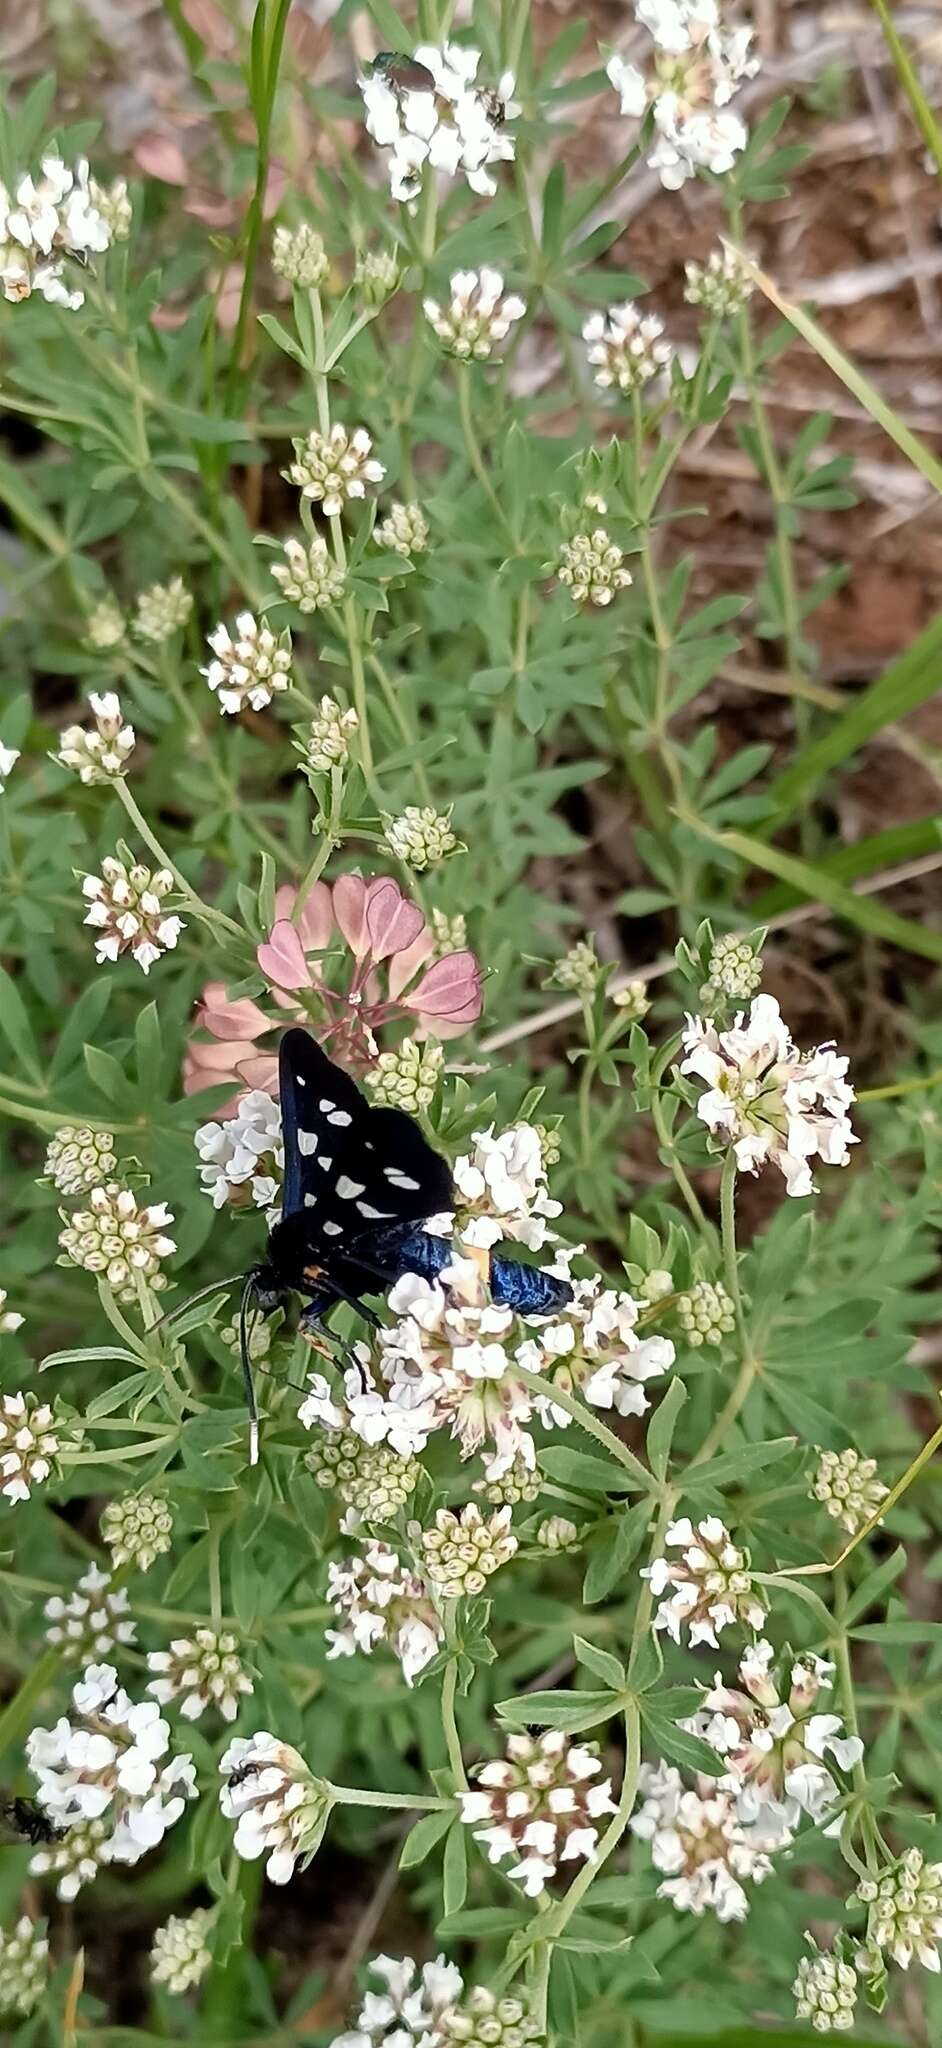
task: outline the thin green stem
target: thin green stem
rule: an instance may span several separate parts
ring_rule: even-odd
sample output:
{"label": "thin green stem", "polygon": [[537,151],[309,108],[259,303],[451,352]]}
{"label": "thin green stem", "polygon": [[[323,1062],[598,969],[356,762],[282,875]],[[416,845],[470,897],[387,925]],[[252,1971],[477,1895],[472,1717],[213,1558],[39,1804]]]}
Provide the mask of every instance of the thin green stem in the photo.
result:
{"label": "thin green stem", "polygon": [[720,1200],[721,1212],[721,1230],[725,1283],[735,1307],[738,1325],[742,1326],[742,1302],[739,1282],[735,1224],[735,1194],[737,1163],[734,1150],[730,1147],[724,1160],[721,1182]]}
{"label": "thin green stem", "polygon": [[640,1462],[621,1441],[590,1409],[561,1386],[539,1375],[518,1367],[514,1375],[536,1395],[561,1407],[616,1460],[630,1473],[638,1488],[650,1484],[650,1476]]}
{"label": "thin green stem", "polygon": [[349,1787],[330,1785],[331,1800],[338,1805],[357,1806],[385,1809],[396,1809],[420,1811],[443,1811],[454,1810],[454,1799],[443,1797],[379,1792]]}
{"label": "thin green stem", "polygon": [[942,1444],[942,1424],[940,1424],[874,1513],[845,1546],[836,1558],[809,1565],[784,1568],[773,1576],[778,1583],[806,1577],[827,1575],[835,1572],[885,1519],[887,1515],[908,1490],[916,1478]]}
{"label": "thin green stem", "polygon": [[449,1767],[456,1792],[467,1790],[467,1778],[465,1773],[461,1743],[456,1718],[456,1699],[458,1668],[457,1655],[451,1655],[444,1671],[441,1701],[441,1710]]}
{"label": "thin green stem", "polygon": [[113,787],[129,819],[148,848],[161,865],[172,875],[178,891],[191,912],[209,925],[224,929],[244,944],[246,935],[241,926],[222,912],[204,902],[196,893],[168,854],[142,814],[124,779],[120,778],[114,782]]}
{"label": "thin green stem", "polygon": [[271,128],[286,27],[291,0],[274,0],[271,20],[266,19],[258,42],[253,28],[253,58],[258,48],[264,77],[251,79],[253,106],[256,118],[256,173],[253,193],[246,220],[245,252],[239,308],[232,342],[226,388],[226,403],[231,404],[238,386],[243,364],[264,215],[269,170]]}
{"label": "thin green stem", "polygon": [[457,366],[457,385],[459,404],[459,414],[466,454],[472,471],[483,489],[501,527],[513,543],[514,537],[509,526],[506,514],[495,489],[477,437],[473,417],[470,374],[469,365],[460,362]]}
{"label": "thin green stem", "polygon": [[[832,1642],[836,1671],[838,1695],[840,1699],[847,1737],[859,1739],[859,1727],[848,1636],[844,1621],[848,1599],[847,1580],[842,1569],[835,1572],[834,1599],[836,1627]],[[878,1874],[880,1858],[873,1815],[867,1797],[866,1775],[861,1758],[851,1766],[851,1776],[858,1803],[858,1812],[865,1860],[871,1876]]]}

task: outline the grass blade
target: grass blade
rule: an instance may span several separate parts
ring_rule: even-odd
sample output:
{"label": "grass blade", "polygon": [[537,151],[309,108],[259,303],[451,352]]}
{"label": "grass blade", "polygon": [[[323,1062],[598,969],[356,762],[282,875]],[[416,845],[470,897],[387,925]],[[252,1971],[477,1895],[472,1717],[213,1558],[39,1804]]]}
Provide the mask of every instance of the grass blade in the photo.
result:
{"label": "grass blade", "polygon": [[734,853],[745,862],[776,876],[810,900],[821,900],[837,915],[856,927],[912,953],[935,962],[942,962],[942,932],[932,931],[887,909],[871,897],[856,893],[837,880],[825,869],[737,831],[717,831],[691,816],[684,821],[702,837]]}

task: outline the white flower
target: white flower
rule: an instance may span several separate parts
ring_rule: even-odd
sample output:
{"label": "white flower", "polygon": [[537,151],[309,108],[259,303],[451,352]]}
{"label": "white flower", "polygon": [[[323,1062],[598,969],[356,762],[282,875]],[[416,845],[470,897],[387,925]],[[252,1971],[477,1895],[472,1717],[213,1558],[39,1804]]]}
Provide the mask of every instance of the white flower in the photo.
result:
{"label": "white flower", "polygon": [[528,1897],[538,1897],[560,1862],[594,1858],[601,1817],[615,1811],[609,1779],[590,1784],[602,1768],[594,1745],[572,1743],[563,1731],[550,1730],[538,1737],[514,1733],[506,1739],[506,1759],[480,1764],[473,1773],[481,1789],[461,1794],[461,1819],[475,1828],[475,1838],[485,1844],[490,1862],[498,1863],[511,1854],[519,1859],[506,1874],[521,1883]]}
{"label": "white flower", "polygon": [[792,1988],[796,1999],[797,2018],[810,2020],[815,2032],[848,2031],[853,2027],[858,1989],[858,1978],[855,1968],[840,1956],[813,1948],[812,1955],[801,1960]]}
{"label": "white flower", "polygon": [[4,792],[7,780],[21,755],[21,749],[9,747],[0,742],[0,795]]}
{"label": "white flower", "polygon": [[574,602],[578,604],[589,602],[603,608],[608,606],[618,591],[631,585],[633,579],[629,570],[625,568],[623,551],[601,527],[590,533],[581,533],[561,545],[557,574],[560,582],[569,587]]}
{"label": "white flower", "polygon": [[75,724],[61,732],[58,759],[63,765],[76,771],[84,784],[107,782],[122,776],[135,745],[134,727],[124,721],[119,700],[115,693],[90,693],[89,704],[95,719],[95,729],[88,731]]}
{"label": "white flower", "polygon": [[[376,66],[358,81],[365,107],[367,131],[378,146],[390,151],[390,185],[393,198],[409,202],[419,193],[424,165],[453,177],[463,172],[473,192],[492,197],[497,188],[488,168],[493,162],[514,160],[514,142],[503,124],[519,111],[512,99],[514,82],[509,73],[500,79],[496,93],[474,85],[481,52],[449,42],[441,47],[417,46],[410,64],[410,82],[403,86],[392,71]],[[417,65],[429,74],[429,85],[412,83]]]}
{"label": "white flower", "polygon": [[462,360],[486,360],[507,337],[513,324],[522,318],[526,310],[524,301],[517,295],[504,296],[504,280],[498,271],[485,267],[479,271],[463,271],[453,274],[450,281],[451,301],[445,310],[430,296],[423,301],[424,314],[448,353]]}
{"label": "white flower", "polygon": [[32,1486],[40,1484],[49,1477],[60,1454],[75,1433],[60,1424],[52,1406],[39,1400],[33,1391],[0,1395],[0,1493],[12,1503],[29,1499]]}
{"label": "white flower", "polygon": [[939,1943],[942,1939],[942,1863],[928,1863],[917,1848],[909,1848],[897,1862],[884,1869],[877,1880],[861,1880],[853,1897],[869,1907],[866,1938],[868,1951],[886,1951],[901,1968],[908,1969],[914,1958],[933,1974],[940,1971]]}
{"label": "white flower", "polygon": [[132,629],[138,638],[157,644],[161,643],[185,626],[193,609],[193,598],[178,574],[166,585],[154,584],[138,595]]}
{"label": "white flower", "polygon": [[151,1952],[151,1978],[156,1983],[165,1983],[170,1992],[180,1995],[200,1983],[213,1962],[210,1939],[216,1918],[215,1908],[198,1908],[186,1917],[173,1915],[155,1931]]}
{"label": "white flower", "polygon": [[237,715],[248,706],[257,711],[270,704],[274,695],[288,690],[292,674],[290,634],[285,630],[279,637],[249,612],[243,612],[236,618],[234,639],[224,623],[220,623],[208,637],[208,644],[215,658],[201,670],[212,690],[217,692],[222,714]]}
{"label": "white flower", "polygon": [[276,226],[272,246],[272,268],[293,285],[305,290],[317,289],[329,275],[330,266],[321,235],[305,222],[293,230],[285,226]]}
{"label": "white flower", "polygon": [[685,1725],[715,1749],[726,1765],[721,1785],[737,1794],[737,1816],[746,1823],[760,1819],[764,1808],[773,1808],[789,1829],[796,1827],[803,1812],[817,1822],[825,1821],[839,1790],[823,1759],[830,1754],[841,1770],[850,1770],[862,1758],[863,1746],[859,1736],[846,1736],[839,1715],[816,1711],[821,1692],[830,1689],[834,1666],[809,1653],[792,1664],[782,1680],[772,1670],[775,1655],[771,1643],[763,1639],[746,1649],[738,1673],[743,1691],[727,1687],[718,1672],[712,1687],[705,1690],[701,1710]]}
{"label": "white flower", "polygon": [[69,1196],[81,1193],[107,1181],[117,1165],[113,1133],[84,1127],[63,1126],[55,1132],[47,1150],[43,1170],[60,1194]]}
{"label": "white flower", "polygon": [[328,773],[332,768],[346,765],[349,758],[351,736],[359,729],[358,713],[351,707],[343,711],[330,696],[325,695],[320,699],[320,715],[312,720],[304,756],[305,765],[316,774]]}
{"label": "white flower", "polygon": [[577,1526],[571,1519],[558,1515],[543,1519],[536,1530],[536,1540],[541,1547],[552,1553],[574,1549],[578,1546],[579,1531]]}
{"label": "white flower", "polygon": [[763,1814],[762,1824],[745,1825],[738,1819],[735,1793],[706,1778],[697,1778],[695,1790],[685,1788],[679,1771],[664,1763],[642,1765],[638,1783],[642,1803],[631,1819],[631,1831],[639,1838],[649,1842],[654,1869],[665,1874],[657,1895],[671,1900],[676,1910],[700,1916],[709,1910],[722,1922],[743,1920],[748,1912],[747,1883],[762,1883],[772,1870],[770,1854],[787,1846],[792,1838],[776,1813]]}
{"label": "white flower", "polygon": [[541,1320],[535,1331],[517,1350],[518,1364],[547,1378],[547,1395],[536,1403],[544,1422],[568,1428],[571,1418],[567,1410],[552,1400],[553,1387],[580,1394],[590,1405],[624,1414],[643,1415],[649,1405],[644,1389],[647,1381],[663,1376],[674,1363],[674,1345],[664,1337],[639,1338],[636,1328],[640,1305],[626,1292],[605,1288],[598,1274],[587,1280],[570,1281],[574,1298],[554,1319]]}
{"label": "white flower", "polygon": [[853,1536],[868,1523],[889,1491],[878,1478],[875,1460],[861,1457],[855,1448],[850,1447],[840,1452],[826,1451],[820,1453],[811,1496],[824,1504],[829,1515],[840,1523],[847,1533]]}
{"label": "white flower", "polygon": [[[357,2031],[335,2038],[330,2048],[414,2048],[438,2048],[445,2038],[440,2028],[464,1990],[460,1971],[441,1954],[432,1962],[424,1963],[416,1983],[417,1963],[411,1958],[394,1958],[381,1954],[371,1960],[368,1970],[384,1984],[384,1991],[367,1990],[356,2023]],[[454,2038],[472,2039],[464,2034]]]}
{"label": "white flower", "polygon": [[656,1612],[654,1626],[667,1631],[675,1642],[680,1642],[682,1627],[689,1625],[690,1647],[705,1642],[717,1648],[717,1635],[725,1628],[739,1622],[754,1629],[761,1626],[766,1612],[762,1597],[753,1585],[747,1552],[734,1545],[724,1524],[712,1515],[694,1527],[687,1517],[676,1521],[665,1532],[665,1546],[682,1551],[680,1559],[659,1558],[641,1571],[656,1598],[671,1588],[670,1596]]}
{"label": "white flower", "polygon": [[642,314],[632,301],[611,307],[607,312],[594,312],[583,326],[582,333],[587,346],[587,360],[595,369],[595,384],[603,389],[615,387],[624,394],[632,393],[657,377],[671,360],[671,345],[663,340],[663,324],[655,314]]}
{"label": "white flower", "polygon": [[706,990],[701,991],[701,999],[706,1001],[709,994],[715,1002],[717,994],[739,1001],[751,999],[760,987],[763,971],[761,953],[747,938],[728,932],[713,943],[708,965],[708,982]]}
{"label": "white flower", "polygon": [[151,871],[139,863],[129,867],[120,858],[108,856],[103,859],[101,876],[85,875],[82,892],[89,905],[84,922],[102,933],[94,942],[98,964],[116,960],[128,951],[145,974],[164,952],[174,948],[185,925],[178,916],[165,914],[163,900],[174,888],[174,878],[168,870]]}
{"label": "white flower", "polygon": [[809,1161],[816,1155],[829,1165],[847,1165],[850,1145],[857,1142],[846,1113],[856,1097],[845,1079],[849,1060],[826,1043],[803,1055],[790,1039],[775,998],[762,994],[751,1002],[748,1022],[738,1013],[730,1030],[721,1033],[699,1018],[688,1018],[683,1040],[685,1055],[679,1071],[702,1078],[708,1086],[697,1102],[697,1113],[720,1144],[732,1144],[740,1170],[755,1173],[770,1158],[780,1169],[791,1197],[814,1192]]}
{"label": "white flower", "polygon": [[364,1554],[328,1565],[327,1597],[335,1607],[341,1628],[325,1630],[329,1659],[371,1653],[378,1643],[386,1643],[398,1660],[409,1687],[435,1655],[442,1637],[441,1624],[422,1577],[403,1566],[396,1552],[386,1543],[375,1541],[369,1544]]}
{"label": "white flower", "polygon": [[[497,1454],[494,1476],[522,1456],[531,1468],[535,1463],[535,1447],[525,1428],[532,1415],[532,1399],[516,1372],[506,1346],[514,1327],[513,1311],[491,1301],[476,1262],[455,1257],[432,1284],[413,1274],[404,1274],[389,1292],[389,1307],[399,1321],[378,1333],[378,1363],[388,1389],[388,1407],[422,1436],[410,1446],[420,1450],[433,1430],[448,1425],[466,1457],[490,1441]],[[388,1425],[389,1441],[397,1443],[393,1428]]]}
{"label": "white flower", "polygon": [[108,1818],[110,1832],[101,1846],[101,1861],[134,1864],[157,1843],[183,1813],[187,1799],[196,1797],[195,1768],[191,1756],[167,1756],[171,1732],[153,1702],[134,1703],[119,1685],[113,1665],[91,1664],[72,1690],[73,1718],[62,1716],[53,1729],[35,1728],[26,1740],[27,1763],[37,1781],[37,1800],[56,1827]]}
{"label": "white flower", "polygon": [[346,576],[336,563],[322,535],[313,535],[306,544],[295,538],[286,539],[283,543],[284,563],[273,563],[271,573],[286,598],[291,599],[305,615],[336,603],[343,597]]}
{"label": "white flower", "polygon": [[326,436],[312,429],[305,439],[294,441],[295,460],[284,473],[287,479],[297,486],[303,496],[321,504],[325,517],[339,516],[349,501],[364,498],[367,483],[380,483],[385,475],[385,467],[372,454],[372,440],[366,429],[359,427],[350,434],[340,422],[335,422]]}
{"label": "white flower", "polygon": [[49,1946],[44,1922],[35,1923],[25,1914],[12,1930],[0,1929],[0,2011],[9,2015],[28,2016],[40,2002],[46,1987]]}
{"label": "white flower", "polygon": [[182,1695],[180,1710],[184,1718],[195,1721],[213,1706],[230,1722],[237,1717],[241,1696],[252,1694],[254,1688],[240,1661],[236,1636],[227,1631],[218,1632],[208,1627],[197,1627],[190,1638],[172,1639],[169,1651],[152,1651],[147,1656],[148,1671],[158,1674],[147,1686],[148,1693],[163,1707]]}
{"label": "white flower", "polygon": [[126,180],[117,177],[107,186],[102,186],[93,176],[89,181],[90,196],[95,207],[107,226],[113,241],[122,242],[128,240],[133,220],[133,211]]}
{"label": "white flower", "polygon": [[0,1288],[0,1335],[12,1334],[22,1327],[25,1321],[24,1316],[20,1313],[6,1308],[8,1294],[6,1289]]}
{"label": "white flower", "polygon": [[109,595],[98,601],[88,614],[85,627],[85,637],[88,644],[97,650],[104,651],[120,645],[124,639],[126,628],[124,616],[118,603]]}
{"label": "white flower", "polygon": [[721,28],[717,0],[635,0],[636,18],[649,30],[655,45],[653,72],[647,76],[616,53],[607,64],[607,76],[620,97],[622,114],[639,121],[651,106],[657,142],[647,161],[667,190],[676,190],[700,168],[720,174],[730,170],[749,137],[744,122],[728,108],[738,86],[758,70],[758,60],[749,56],[751,28]]}
{"label": "white flower", "polygon": [[249,1862],[264,1855],[266,1874],[272,1883],[282,1885],[290,1880],[297,1862],[308,1858],[318,1846],[329,1807],[329,1787],[313,1777],[299,1752],[264,1729],[249,1738],[233,1738],[220,1761],[219,1771],[225,1781],[220,1791],[220,1807],[225,1818],[236,1821],[234,1844],[236,1855]]}
{"label": "white flower", "polygon": [[398,818],[385,817],[384,843],[388,852],[419,874],[438,864],[459,849],[459,843],[451,827],[451,809],[445,814],[436,813],[433,808],[409,805]]}
{"label": "white flower", "polygon": [[279,1204],[284,1170],[284,1153],[280,1104],[263,1090],[253,1090],[239,1099],[236,1115],[222,1122],[208,1122],[195,1132],[194,1142],[201,1161],[200,1174],[201,1185],[212,1197],[214,1207],[251,1205],[268,1211]]}
{"label": "white flower", "polygon": [[110,1835],[108,1821],[101,1818],[72,1823],[53,1841],[38,1848],[31,1858],[29,1866],[31,1874],[55,1879],[56,1895],[64,1901],[73,1901],[82,1887],[94,1881],[102,1864],[106,1861],[105,1848]]}
{"label": "white flower", "polygon": [[95,203],[87,163],[82,159],[69,169],[57,155],[44,158],[38,183],[28,173],[17,178],[12,195],[0,184],[0,284],[7,300],[18,303],[37,291],[50,303],[73,311],[84,303],[84,292],[65,284],[65,258],[74,257],[81,263],[91,254],[105,252],[112,238],[112,229]]}
{"label": "white flower", "polygon": [[113,1500],[106,1505],[101,1518],[101,1536],[111,1553],[113,1565],[133,1564],[134,1568],[143,1572],[149,1569],[158,1556],[170,1550],[173,1519],[169,1507],[159,1496],[143,1491]]}
{"label": "white flower", "polygon": [[119,1645],[132,1644],[136,1639],[136,1625],[129,1615],[129,1595],[126,1588],[112,1589],[111,1575],[93,1563],[79,1579],[75,1591],[66,1599],[56,1594],[46,1601],[43,1612],[50,1625],[46,1631],[46,1641],[59,1648],[71,1661],[83,1664],[104,1659]]}
{"label": "white flower", "polygon": [[88,1211],[75,1211],[58,1239],[67,1261],[91,1273],[101,1274],[122,1301],[137,1301],[137,1280],[158,1292],[169,1285],[160,1263],[176,1251],[176,1242],[165,1233],[175,1219],[165,1203],[139,1207],[136,1194],[113,1181],[90,1191]]}

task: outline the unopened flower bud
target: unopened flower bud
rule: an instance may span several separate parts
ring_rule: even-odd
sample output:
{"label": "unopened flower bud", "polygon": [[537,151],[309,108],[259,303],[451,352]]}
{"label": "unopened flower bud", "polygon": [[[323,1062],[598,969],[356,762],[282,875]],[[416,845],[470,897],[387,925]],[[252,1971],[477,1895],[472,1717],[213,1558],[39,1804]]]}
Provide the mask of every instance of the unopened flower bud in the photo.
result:
{"label": "unopened flower bud", "polygon": [[715,1347],[721,1344],[724,1335],[732,1333],[735,1328],[735,1312],[733,1302],[723,1284],[698,1281],[678,1298],[676,1306],[678,1317],[688,1344],[695,1349],[705,1344]]}
{"label": "unopened flower bud", "polygon": [[451,808],[445,813],[438,813],[430,806],[422,807],[411,805],[397,818],[386,817],[384,843],[389,853],[419,874],[436,865],[461,848],[451,826]]}
{"label": "unopened flower bud", "polygon": [[186,624],[193,607],[193,598],[186,589],[180,576],[175,576],[168,585],[155,584],[139,595],[132,624],[133,631],[138,638],[155,643],[162,643]]}
{"label": "unopened flower bud", "polygon": [[129,1563],[142,1572],[147,1571],[159,1556],[170,1550],[173,1521],[171,1512],[165,1501],[156,1495],[143,1491],[135,1495],[127,1495],[111,1501],[106,1505],[101,1518],[101,1537],[110,1551],[114,1568]]}
{"label": "unopened flower bud", "polygon": [[275,229],[272,246],[272,268],[292,285],[308,290],[318,288],[328,276],[330,266],[322,238],[307,222],[293,230],[283,225]]}

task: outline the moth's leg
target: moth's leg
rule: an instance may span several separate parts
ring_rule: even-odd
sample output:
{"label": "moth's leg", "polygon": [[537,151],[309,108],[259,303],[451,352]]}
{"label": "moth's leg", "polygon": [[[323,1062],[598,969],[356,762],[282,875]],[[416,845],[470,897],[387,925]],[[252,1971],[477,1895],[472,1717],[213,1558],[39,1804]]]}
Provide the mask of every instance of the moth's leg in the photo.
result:
{"label": "moth's leg", "polygon": [[[353,1296],[344,1291],[335,1280],[324,1281],[324,1288],[329,1287],[334,1299],[325,1308],[313,1303],[301,1316],[299,1330],[313,1342],[313,1331],[320,1325],[326,1326],[327,1318],[334,1308],[343,1302],[352,1308],[376,1329],[382,1327],[379,1319]],[[365,1392],[365,1376],[363,1367],[352,1346],[336,1332],[331,1330],[329,1335],[347,1369],[355,1372]]]}

